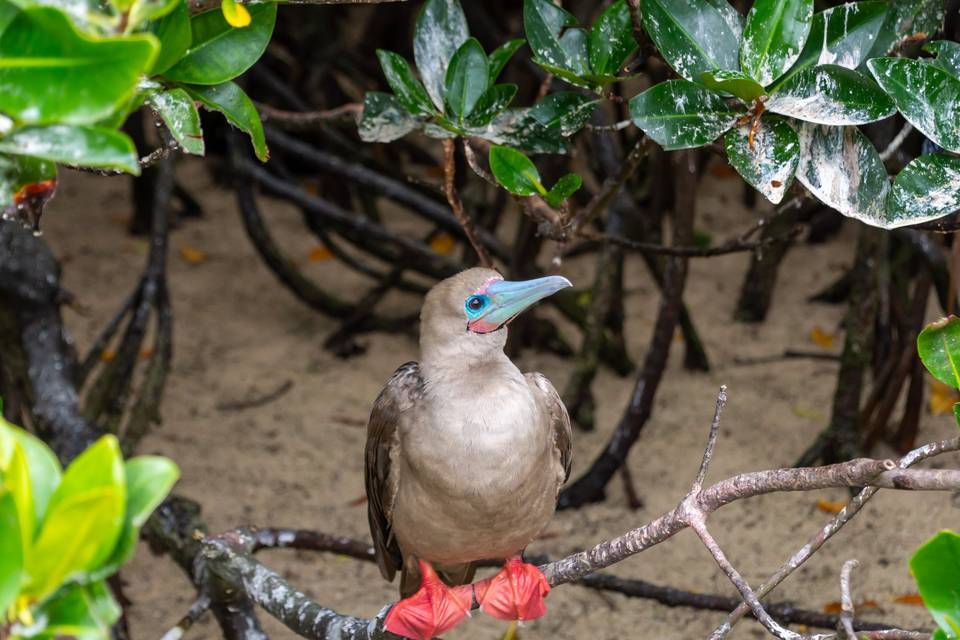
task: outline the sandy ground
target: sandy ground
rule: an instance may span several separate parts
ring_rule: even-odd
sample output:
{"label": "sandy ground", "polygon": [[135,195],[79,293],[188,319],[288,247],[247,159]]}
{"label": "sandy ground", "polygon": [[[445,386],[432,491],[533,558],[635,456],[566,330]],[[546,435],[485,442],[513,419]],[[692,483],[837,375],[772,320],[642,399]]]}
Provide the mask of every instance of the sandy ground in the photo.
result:
{"label": "sandy ground", "polygon": [[[417,344],[408,338],[380,335],[365,338],[367,354],[343,362],[320,347],[335,323],[300,304],[272,278],[244,235],[232,197],[219,190],[196,161],[180,165],[181,179],[205,206],[205,218],[182,223],[171,235],[170,277],[176,322],[174,363],[163,404],[164,424],[143,442],[142,452],[170,455],[183,469],[178,491],[202,503],[206,520],[214,531],[246,523],[309,528],[367,539],[366,508],[350,504],[363,494],[362,457],[366,418],[373,400],[396,366],[417,356]],[[792,360],[760,365],[736,365],[734,357],[772,355],[789,348],[816,349],[808,337],[813,328],[836,332],[843,308],[807,303],[806,297],[832,280],[852,258],[854,228],[852,224],[825,246],[798,246],[788,256],[769,321],[756,327],[730,321],[747,260],[743,254],[694,261],[686,297],[714,366],[710,374],[690,373],[681,368],[682,348],[674,349],[652,418],[628,462],[646,505],[641,511],[629,511],[619,478],[612,483],[607,502],[558,515],[531,551],[558,557],[619,534],[668,510],[683,496],[696,472],[719,384],[728,384],[730,398],[710,479],[716,480],[743,471],[790,465],[829,418],[836,364],[820,360]],[[915,592],[906,563],[911,551],[939,528],[958,526],[960,512],[950,496],[885,492],[873,500],[859,517],[777,592],[778,597],[817,610],[838,599],[839,566],[850,557],[863,562],[854,577],[856,600],[875,600],[878,608],[863,613],[909,626],[929,625],[924,609],[892,601],[896,595]],[[128,181],[68,174],[45,218],[45,236],[64,265],[64,281],[88,312],[64,311],[82,353],[134,284],[146,256],[146,241],[126,235]],[[548,616],[521,629],[522,638],[702,638],[721,620],[722,614],[668,607],[568,585],[550,594]],[[728,506],[711,518],[712,530],[746,578],[756,585],[830,516],[816,509],[817,500],[844,500],[845,491],[765,496]],[[341,612],[368,617],[396,597],[396,586],[384,582],[374,565],[327,555],[275,550],[261,558],[314,598]],[[195,594],[171,560],[153,557],[143,544],[123,574],[133,603],[131,621],[135,639],[157,638],[186,612]],[[693,534],[685,533],[611,569],[616,573],[700,592],[733,592]],[[279,202],[264,199],[264,215],[279,238],[309,274],[335,290],[351,295],[363,281],[332,262],[306,263],[313,245],[294,210]],[[711,177],[700,189],[698,226],[719,241],[748,226],[755,215],[738,205],[738,182]],[[575,433],[575,477],[600,450],[627,401],[633,383],[603,370],[595,384],[599,428],[594,434]],[[656,310],[657,291],[637,257],[629,259],[627,278],[628,343],[634,359],[641,360]],[[529,351],[520,360],[521,369],[542,371],[561,389],[569,374],[569,362]],[[279,401],[240,412],[218,410],[216,405],[266,394],[290,379],[294,387]],[[452,638],[493,640],[505,625],[480,615],[448,635]],[[924,417],[920,438],[925,441],[951,434],[949,417]],[[591,283],[592,259],[565,263],[563,273],[577,283]],[[216,638],[216,626],[208,616],[189,633],[192,638]],[[193,265],[179,255],[187,247],[205,251],[207,260]],[[744,622],[735,637],[763,637],[761,627]],[[293,636],[265,615],[264,625],[273,638]],[[417,300],[397,297],[395,305],[412,309]]]}

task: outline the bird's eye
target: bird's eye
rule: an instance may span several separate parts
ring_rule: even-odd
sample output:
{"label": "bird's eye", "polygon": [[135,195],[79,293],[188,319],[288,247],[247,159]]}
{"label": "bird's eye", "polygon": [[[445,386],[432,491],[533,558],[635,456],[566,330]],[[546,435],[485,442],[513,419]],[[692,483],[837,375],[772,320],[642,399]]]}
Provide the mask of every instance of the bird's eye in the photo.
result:
{"label": "bird's eye", "polygon": [[466,304],[467,310],[475,312],[481,310],[485,306],[486,302],[486,298],[483,296],[475,295],[468,298]]}

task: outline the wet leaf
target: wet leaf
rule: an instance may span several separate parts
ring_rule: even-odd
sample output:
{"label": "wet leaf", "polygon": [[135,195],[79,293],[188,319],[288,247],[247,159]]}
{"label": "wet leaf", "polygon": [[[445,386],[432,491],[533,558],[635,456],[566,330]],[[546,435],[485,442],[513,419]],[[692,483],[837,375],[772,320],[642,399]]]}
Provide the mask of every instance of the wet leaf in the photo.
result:
{"label": "wet leaf", "polygon": [[670,66],[681,76],[691,81],[699,81],[702,73],[720,69],[736,71],[739,67],[738,57],[739,35],[732,28],[732,18],[723,0],[639,0],[644,28]]}
{"label": "wet leaf", "polygon": [[818,499],[816,505],[817,509],[823,512],[831,514],[836,514],[843,510],[848,504],[844,502],[837,502]]}
{"label": "wet leaf", "polygon": [[180,248],[180,257],[186,262],[193,265],[204,263],[208,258],[207,252],[189,245],[182,245]]}
{"label": "wet leaf", "polygon": [[517,91],[518,87],[514,84],[497,84],[488,88],[477,102],[472,113],[466,119],[466,125],[474,127],[484,126],[509,106]]}
{"label": "wet leaf", "polygon": [[778,87],[772,94],[765,107],[768,111],[815,123],[834,125],[863,124],[883,119],[896,113],[896,106],[874,82],[853,70],[834,65],[822,65],[803,70],[792,76]]}
{"label": "wet leaf", "polygon": [[509,41],[500,46],[489,54],[489,82],[492,86],[499,77],[503,69],[518,49],[524,45],[526,41],[522,38]]}
{"label": "wet leaf", "polygon": [[219,85],[243,73],[258,60],[266,48],[272,34],[276,18],[277,6],[272,2],[250,5],[251,26],[237,29],[231,26],[220,11],[208,11],[190,18],[192,35],[190,48],[180,60],[163,74],[166,78],[180,82],[202,85]]}
{"label": "wet leaf", "polygon": [[949,637],[960,637],[960,602],[958,582],[960,575],[960,535],[954,532],[945,530],[940,532],[921,546],[910,559],[910,567],[915,579],[924,604],[940,628]]}
{"label": "wet leaf", "polygon": [[753,136],[753,144],[752,149],[750,143],[751,123],[731,129],[723,138],[729,162],[747,182],[775,204],[780,202],[793,181],[800,156],[799,138],[791,126],[782,119],[763,116]]}
{"label": "wet leaf", "polygon": [[489,153],[489,165],[494,177],[500,185],[512,194],[522,196],[543,195],[547,193],[540,180],[539,172],[533,162],[522,153],[506,146],[492,146]]}
{"label": "wet leaf", "polygon": [[573,15],[554,4],[549,0],[524,0],[523,9],[523,18],[525,35],[533,53],[535,62],[562,69],[570,70],[567,54],[560,41],[562,29],[576,24],[576,19]]}
{"label": "wet leaf", "polygon": [[92,38],[79,32],[63,12],[49,7],[29,7],[18,12],[0,38],[0,112],[19,123],[36,124],[56,123],[81,125],[93,123],[108,116],[133,95],[139,77],[152,63],[158,49],[157,39],[151,34],[141,34],[136,36]]}
{"label": "wet leaf", "polygon": [[814,6],[813,0],[757,0],[748,14],[741,44],[740,55],[741,69],[765,86],[777,79],[798,59],[810,31]]}
{"label": "wet leaf", "polygon": [[437,110],[443,111],[444,106],[444,97],[445,75],[449,63],[454,54],[469,37],[467,22],[460,4],[457,0],[427,0],[423,5],[416,22],[414,38],[414,57],[428,94]]}
{"label": "wet leaf", "polygon": [[931,392],[928,405],[929,411],[932,416],[938,416],[947,414],[954,411],[954,407],[960,399],[960,395],[956,390],[941,382],[934,380],[931,383]]}
{"label": "wet leaf", "polygon": [[533,153],[566,153],[566,143],[560,123],[549,126],[544,125],[531,115],[532,109],[506,109],[495,117],[492,121],[482,128],[467,128],[467,134],[478,136],[498,145],[507,145]]}
{"label": "wet leaf", "polygon": [[632,21],[626,0],[617,0],[610,4],[593,25],[589,37],[589,64],[593,73],[599,75],[616,76],[632,53],[638,48],[633,33]]}
{"label": "wet leaf", "polygon": [[237,84],[229,81],[218,85],[182,85],[191,97],[197,100],[207,109],[217,111],[223,114],[229,123],[249,136],[256,156],[262,162],[266,162],[269,158],[269,151],[266,144],[261,120],[258,112],[250,99]]}
{"label": "wet leaf", "polygon": [[954,76],[960,78],[960,43],[944,40],[928,42],[924,47],[924,50],[934,54],[936,57],[932,64],[940,68]]}
{"label": "wet leaf", "polygon": [[867,58],[872,58],[887,55],[897,48],[902,41],[911,37],[922,34],[924,38],[939,31],[944,19],[945,3],[941,0],[896,0],[890,3],[890,9],[878,35],[874,46]]}
{"label": "wet leaf", "polygon": [[800,141],[801,155],[796,175],[798,180],[820,200],[844,215],[855,218],[873,226],[887,228],[890,222],[887,217],[885,203],[890,188],[885,168],[878,154],[868,139],[855,126],[836,127],[800,122],[798,130]]}
{"label": "wet leaf", "polygon": [[960,388],[960,318],[950,316],[927,325],[919,334],[917,340],[917,349],[921,360],[926,368],[937,380],[954,388]]}
{"label": "wet leaf", "polygon": [[203,155],[205,150],[199,115],[193,100],[184,89],[175,88],[168,90],[155,90],[146,92],[146,102],[154,109],[164,122],[168,130],[181,148],[188,153],[198,155]]}
{"label": "wet leaf", "polygon": [[888,216],[892,219],[902,220],[905,224],[914,224],[939,218],[960,209],[960,158],[939,154],[927,154],[914,159],[897,175],[890,193],[888,207]]}
{"label": "wet leaf", "polygon": [[598,101],[580,93],[570,92],[551,92],[529,110],[529,115],[545,127],[558,127],[564,136],[570,135],[584,126],[591,116],[596,106]]}
{"label": "wet leaf", "polygon": [[434,112],[431,100],[424,87],[416,77],[408,61],[398,54],[386,50],[378,49],[376,53],[387,81],[401,105],[412,114],[430,114]]}
{"label": "wet leaf", "polygon": [[419,126],[419,122],[411,116],[396,97],[390,94],[379,92],[367,92],[364,98],[364,108],[358,127],[359,137],[365,142],[377,142],[386,143],[400,138],[414,130]]}
{"label": "wet leaf", "polygon": [[695,147],[710,143],[730,128],[739,116],[718,94],[686,80],[672,80],[659,83],[631,99],[629,103],[631,118],[636,125],[666,150],[671,150]]}
{"label": "wet leaf", "polygon": [[582,187],[582,179],[578,174],[571,173],[563,176],[558,180],[545,196],[545,199],[550,206],[554,208],[560,207],[563,202]]}
{"label": "wet leaf", "polygon": [[456,51],[451,59],[447,70],[445,82],[445,98],[452,114],[457,117],[459,123],[463,123],[464,118],[471,114],[478,102],[488,89],[489,79],[489,67],[486,55],[480,43],[475,38],[470,38]]}
{"label": "wet leaf", "polygon": [[738,71],[730,71],[721,70],[712,72],[706,72],[702,74],[700,80],[707,87],[716,91],[728,93],[738,98],[746,104],[752,104],[755,99],[767,93],[764,87],[745,74]]}
{"label": "wet leaf", "polygon": [[938,145],[950,151],[960,152],[960,79],[933,65],[916,60],[901,58],[876,58],[866,64],[879,84],[892,99],[903,116],[916,128]]}
{"label": "wet leaf", "polygon": [[150,74],[162,74],[175,64],[180,59],[190,46],[192,37],[191,33],[189,13],[186,2],[177,2],[173,11],[165,16],[151,28],[160,42],[160,51],[150,70]]}
{"label": "wet leaf", "polygon": [[75,166],[117,169],[136,175],[140,174],[139,162],[132,142],[125,134],[104,128],[91,126],[52,125],[44,127],[29,127],[17,130],[5,137],[0,138],[0,153],[25,154],[41,160]]}

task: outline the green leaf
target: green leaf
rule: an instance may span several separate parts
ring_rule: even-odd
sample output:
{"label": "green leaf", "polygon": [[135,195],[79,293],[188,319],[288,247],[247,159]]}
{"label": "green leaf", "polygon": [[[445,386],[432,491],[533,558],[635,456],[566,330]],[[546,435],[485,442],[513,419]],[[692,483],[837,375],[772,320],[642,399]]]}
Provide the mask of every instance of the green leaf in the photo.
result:
{"label": "green leaf", "polygon": [[561,34],[564,28],[569,27],[576,24],[576,19],[573,15],[554,4],[549,0],[524,0],[523,9],[523,18],[525,35],[534,55],[534,60],[539,64],[543,63],[561,69],[570,70],[566,52],[560,42]]}
{"label": "green leaf", "polygon": [[0,112],[20,123],[37,124],[57,122],[69,124],[90,124],[109,115],[133,94],[139,75],[152,64],[158,48],[156,39],[150,34],[120,37],[91,38],[80,33],[63,13],[53,8],[32,7],[19,12],[0,37]]}
{"label": "green leaf", "polygon": [[146,101],[157,113],[161,117],[174,139],[184,151],[191,154],[204,155],[204,142],[200,122],[200,118],[195,105],[189,94],[182,89],[175,88],[168,90],[146,92]]}
{"label": "green leaf", "polygon": [[742,72],[736,71],[719,70],[714,72],[703,72],[700,79],[705,86],[716,91],[728,93],[735,96],[747,104],[752,104],[755,99],[767,93],[764,87]]}
{"label": "green leaf", "polygon": [[868,61],[869,69],[880,85],[892,99],[904,118],[931,140],[948,151],[960,152],[960,79],[933,65],[916,60],[901,58],[879,58]]}
{"label": "green leaf", "polygon": [[489,81],[492,86],[499,77],[503,69],[519,48],[525,44],[525,40],[521,38],[512,40],[496,48],[489,56]]}
{"label": "green leaf", "polygon": [[56,167],[53,163],[26,156],[0,155],[0,211],[13,204],[15,194],[26,185],[44,181],[56,179]]}
{"label": "green leaf", "polygon": [[589,63],[593,73],[599,75],[616,76],[621,70],[625,62],[637,48],[629,8],[625,0],[615,0],[593,24],[589,38]]}
{"label": "green leaf", "polygon": [[924,47],[924,50],[934,54],[936,57],[932,64],[942,69],[955,77],[960,78],[960,43],[944,40],[928,42]]}
{"label": "green leaf", "polygon": [[568,198],[576,192],[582,185],[582,179],[578,174],[570,173],[561,177],[544,197],[548,204],[553,208],[557,208]]}
{"label": "green leaf", "polygon": [[723,138],[729,162],[748,183],[774,204],[781,202],[787,190],[793,181],[800,157],[800,145],[798,135],[788,123],[781,119],[764,115],[753,137],[753,148],[749,143],[751,123],[730,130]]}
{"label": "green leaf", "polygon": [[958,427],[960,427],[960,402],[954,404],[953,409],[954,414],[956,423],[957,423]]}
{"label": "green leaf", "polygon": [[529,110],[529,115],[546,128],[559,127],[562,136],[569,136],[584,126],[591,116],[599,101],[585,95],[573,92],[553,92],[546,96]]}
{"label": "green leaf", "polygon": [[168,494],[179,477],[179,470],[174,462],[166,458],[155,456],[141,456],[128,460],[125,465],[126,475],[126,502],[123,528],[118,542],[113,552],[102,568],[96,572],[96,578],[104,578],[114,573],[133,556],[140,529],[152,513]]}
{"label": "green leaf", "polygon": [[801,70],[818,65],[832,64],[855,70],[863,63],[876,40],[878,34],[888,14],[888,3],[880,1],[860,1],[845,4],[814,14],[808,39],[799,57],[785,78],[781,79],[777,84],[782,84],[785,80]]}
{"label": "green leaf", "polygon": [[565,67],[576,76],[583,78],[591,75],[591,70],[589,64],[588,44],[589,38],[589,34],[585,29],[577,28],[571,28],[566,31],[560,39],[560,45],[566,57],[566,63]]}
{"label": "green leaf", "polygon": [[888,227],[885,204],[889,186],[888,178],[882,161],[870,141],[854,126],[837,127],[801,122],[798,129],[800,140],[801,155],[796,175],[798,180],[817,198],[842,214],[862,221],[873,226]]}
{"label": "green leaf", "polygon": [[0,36],[4,32],[16,15],[18,11],[17,7],[10,2],[0,1]]}
{"label": "green leaf", "polygon": [[423,86],[416,77],[409,63],[401,55],[385,50],[377,50],[377,55],[388,83],[399,101],[407,111],[413,114],[430,114],[434,112],[431,100]]}
{"label": "green leaf", "polygon": [[160,52],[150,70],[150,74],[162,74],[179,61],[190,47],[192,37],[189,13],[186,2],[179,2],[172,12],[168,14],[152,26],[152,30],[160,42]]}
{"label": "green leaf", "polygon": [[37,524],[41,522],[52,494],[59,483],[62,475],[60,465],[54,454],[45,443],[26,431],[9,423],[0,416],[0,442],[7,438],[19,445],[25,456],[30,477],[30,481]]}
{"label": "green leaf", "polygon": [[465,16],[458,0],[426,0],[417,18],[414,37],[414,58],[429,96],[437,110],[444,111],[444,89],[447,66],[454,54],[470,36]]}
{"label": "green leaf", "polygon": [[739,36],[732,28],[731,17],[718,0],[639,0],[644,28],[670,66],[682,77],[692,81],[699,81],[702,73],[720,69],[737,71]]}
{"label": "green leaf", "polygon": [[546,195],[547,191],[541,183],[539,173],[533,162],[522,153],[506,146],[492,146],[489,153],[489,163],[492,173],[499,184],[512,194],[521,196]]}
{"label": "green leaf", "polygon": [[[5,613],[18,595],[23,577],[24,562],[22,536],[17,509],[13,494],[0,483],[0,612]],[[4,616],[0,615],[0,621]]]}
{"label": "green leaf", "polygon": [[146,22],[151,21],[158,20],[169,14],[177,8],[181,6],[186,6],[186,3],[179,0],[135,0],[129,13],[126,32],[128,33],[136,29]]}
{"label": "green leaf", "polygon": [[108,585],[101,580],[87,585],[72,584],[66,587],[38,608],[34,615],[43,625],[41,637],[45,640],[49,638],[73,637],[85,640],[106,640],[111,637],[110,628],[119,618],[122,612],[119,606],[115,601]]}
{"label": "green leaf", "polygon": [[534,58],[534,62],[546,71],[563,80],[575,86],[593,90],[600,86],[600,77],[576,72],[564,67],[555,66]]}
{"label": "green leaf", "polygon": [[390,94],[379,92],[369,92],[365,94],[363,112],[358,127],[359,137],[365,142],[379,142],[384,143],[396,140],[416,129],[420,125],[402,105],[396,97]]}
{"label": "green leaf", "polygon": [[740,56],[742,70],[764,85],[771,83],[784,73],[798,58],[804,46],[811,27],[814,5],[813,0],[757,0],[748,14],[741,45]]}
{"label": "green leaf", "polygon": [[125,496],[125,472],[118,442],[115,436],[107,435],[100,438],[83,452],[68,466],[50,500],[48,507],[48,511],[56,511],[59,506],[75,496],[87,493],[92,490],[110,487],[120,490],[120,495]]}
{"label": "green leaf", "polygon": [[465,121],[468,126],[478,127],[485,126],[497,115],[507,108],[519,89],[516,84],[497,84],[490,87],[477,102],[471,114]]}
{"label": "green leaf", "polygon": [[960,388],[960,318],[950,316],[927,325],[919,334],[917,340],[917,350],[921,360],[929,372],[939,381],[953,388]]}
{"label": "green leaf", "polygon": [[710,143],[730,128],[737,119],[738,113],[728,106],[720,95],[686,80],[672,80],[660,83],[631,99],[629,103],[631,118],[648,136],[667,150],[697,147]]}
{"label": "green leaf", "polygon": [[141,172],[133,142],[124,134],[100,127],[53,125],[44,127],[30,127],[17,130],[4,138],[0,138],[0,152],[29,155],[39,159],[73,166],[118,169],[137,176]]}
{"label": "green leaf", "polygon": [[888,217],[904,224],[915,224],[939,218],[960,209],[960,158],[939,154],[930,154],[921,156],[913,160],[897,175],[889,196]]}
{"label": "green leaf", "polygon": [[257,158],[262,162],[266,162],[269,158],[269,151],[266,144],[260,116],[253,103],[244,91],[236,84],[232,82],[226,82],[215,86],[197,85],[182,85],[188,94],[209,110],[217,111],[223,114],[229,123],[249,136]]}
{"label": "green leaf", "polygon": [[870,79],[853,70],[834,65],[822,65],[802,70],[789,78],[772,93],[766,104],[767,111],[793,117],[810,122],[833,125],[865,124],[886,118],[896,113],[896,107],[887,95]]}
{"label": "green leaf", "polygon": [[954,532],[943,530],[921,546],[910,559],[910,567],[925,605],[940,628],[948,638],[960,637],[960,559],[960,535]]}
{"label": "green leaf", "polygon": [[470,115],[477,103],[486,91],[489,85],[489,67],[486,55],[480,43],[475,38],[470,38],[456,51],[451,59],[446,73],[445,86],[445,98],[452,112],[462,124],[464,118]]}
{"label": "green leaf", "polygon": [[250,4],[248,8],[252,21],[248,27],[235,28],[230,25],[219,10],[211,10],[190,18],[192,35],[190,48],[183,57],[163,74],[167,79],[192,84],[217,85],[234,78],[249,69],[260,57],[266,48],[272,34],[276,18],[277,6],[273,2]]}
{"label": "green leaf", "polygon": [[743,19],[737,10],[726,0],[706,0],[708,4],[715,8],[721,15],[732,33],[735,35],[736,42],[739,43],[742,35],[743,25]]}
{"label": "green leaf", "polygon": [[531,115],[532,109],[506,109],[482,129],[468,130],[468,134],[477,136],[496,144],[510,146],[533,153],[550,153],[559,154],[566,153],[566,144],[559,121],[553,126],[545,126]]}
{"label": "green leaf", "polygon": [[29,471],[25,454],[19,445],[15,445],[13,452],[6,469],[0,472],[0,478],[2,478],[2,490],[9,491],[12,496],[17,507],[19,526],[23,547],[23,556],[26,557],[36,529],[36,517],[31,488]]}
{"label": "green leaf", "polygon": [[941,0],[896,0],[890,3],[890,9],[867,59],[887,55],[894,49],[898,47],[901,41],[914,36],[928,37],[938,32],[943,24],[945,7],[945,3]]}

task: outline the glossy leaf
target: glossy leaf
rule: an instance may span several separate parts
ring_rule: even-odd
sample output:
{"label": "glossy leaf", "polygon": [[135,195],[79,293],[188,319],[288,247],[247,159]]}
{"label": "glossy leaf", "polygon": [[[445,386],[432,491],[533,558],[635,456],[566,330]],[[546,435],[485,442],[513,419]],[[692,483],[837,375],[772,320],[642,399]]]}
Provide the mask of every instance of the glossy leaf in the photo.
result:
{"label": "glossy leaf", "polygon": [[588,50],[589,42],[589,34],[585,29],[577,28],[566,29],[560,40],[560,45],[566,58],[565,68],[575,75],[583,78],[591,75]]}
{"label": "glossy leaf", "polygon": [[507,108],[519,89],[516,84],[497,84],[490,87],[477,102],[471,114],[466,120],[466,125],[474,127],[485,126],[497,115]]}
{"label": "glossy leaf", "polygon": [[784,73],[798,58],[804,46],[811,27],[814,5],[813,0],[757,0],[748,14],[741,44],[740,57],[742,70],[764,85],[771,83]]}
{"label": "glossy leaf", "polygon": [[[17,507],[12,493],[0,482],[0,612],[5,613],[14,601],[19,592],[23,575],[24,564],[23,549]],[[0,614],[0,621],[4,616]]]}
{"label": "glossy leaf", "polygon": [[499,77],[506,65],[520,47],[525,44],[525,39],[515,39],[505,43],[494,50],[488,57],[489,63],[489,79],[490,85],[493,85]]}
{"label": "glossy leaf", "polygon": [[702,74],[700,80],[707,87],[719,92],[729,93],[747,104],[752,104],[755,99],[767,93],[764,87],[742,72],[734,71],[719,70],[714,72],[706,72]]}
{"label": "glossy leaf", "polygon": [[200,122],[200,118],[193,100],[187,92],[182,89],[175,89],[147,92],[146,101],[157,113],[161,117],[174,139],[184,151],[191,154],[204,155],[204,142]]}
{"label": "glossy leaf", "polygon": [[598,102],[588,96],[573,92],[551,92],[529,110],[529,115],[545,127],[559,126],[563,135],[570,135],[581,128],[589,119]]}
{"label": "glossy leaf", "polygon": [[436,108],[442,112],[444,106],[444,90],[446,69],[453,55],[469,37],[467,22],[460,4],[458,0],[426,0],[417,18],[414,37],[414,57],[428,94]]}
{"label": "glossy leaf", "polygon": [[888,214],[891,219],[903,220],[903,224],[915,224],[939,218],[960,209],[960,158],[939,154],[927,154],[919,157],[910,162],[896,177],[890,194]]}
{"label": "glossy leaf", "polygon": [[18,444],[14,449],[6,468],[0,474],[3,490],[9,491],[13,498],[17,509],[18,525],[23,545],[23,556],[26,557],[36,529],[36,518],[27,460],[22,448]]}
{"label": "glossy leaf", "polygon": [[128,33],[149,21],[159,20],[173,11],[178,7],[187,4],[179,0],[135,0],[129,12],[127,23],[127,31]]}
{"label": "glossy leaf", "polygon": [[944,19],[945,3],[941,0],[894,0],[890,5],[890,10],[877,36],[876,43],[867,58],[871,58],[888,55],[903,41],[915,37],[925,38],[931,36],[939,31]]}
{"label": "glossy leaf", "polygon": [[462,123],[464,118],[472,113],[477,103],[486,91],[489,85],[489,67],[486,55],[480,43],[475,38],[470,38],[456,51],[451,59],[446,73],[445,86],[445,98],[454,116]]}
{"label": "glossy leaf", "polygon": [[616,76],[632,53],[637,49],[630,12],[626,0],[615,0],[600,16],[593,24],[589,38],[589,64],[593,73],[599,75]]}
{"label": "glossy leaf", "polygon": [[16,193],[25,186],[33,183],[56,179],[56,168],[55,164],[27,156],[0,155],[0,211],[12,204]]}
{"label": "glossy leaf", "polygon": [[960,389],[960,318],[952,316],[929,324],[919,334],[917,340],[917,350],[923,364],[933,377],[950,387]]}
{"label": "glossy leaf", "polygon": [[86,640],[108,640],[111,636],[111,627],[120,617],[121,609],[114,599],[110,589],[105,582],[99,581],[86,585],[73,584],[65,588],[39,607],[34,616],[44,624],[41,635],[44,640],[48,638],[74,637]]}
{"label": "glossy leaf", "polygon": [[696,147],[710,143],[730,128],[739,115],[718,94],[685,80],[671,80],[656,85],[631,99],[629,103],[631,118],[648,136],[667,150]]}
{"label": "glossy leaf", "polygon": [[4,32],[18,12],[18,8],[10,2],[2,1],[4,2],[0,2],[0,36]]}
{"label": "glossy leaf", "polygon": [[7,422],[0,418],[0,439],[7,437],[19,444],[26,458],[32,492],[37,524],[39,524],[47,510],[50,498],[61,479],[62,474],[59,462],[47,445],[28,432]]}
{"label": "glossy leaf", "polygon": [[868,61],[868,66],[874,77],[894,102],[902,115],[916,128],[938,145],[950,151],[960,152],[960,79],[931,64],[904,58],[879,58]]}
{"label": "glossy leaf", "polygon": [[229,24],[220,11],[214,10],[199,14],[190,19],[192,36],[190,47],[181,59],[164,73],[165,78],[185,83],[209,85],[216,85],[232,79],[244,72],[258,60],[266,48],[272,34],[276,18],[277,7],[274,2],[250,5],[251,23],[249,27],[235,28]]}
{"label": "glossy leaf", "polygon": [[525,151],[535,153],[566,153],[566,142],[558,122],[549,127],[544,125],[531,115],[532,108],[508,108],[497,116],[485,127],[468,130],[468,134],[477,136],[498,145],[507,145]]}
{"label": "glossy leaf", "polygon": [[937,624],[947,637],[953,638],[960,637],[960,602],[958,580],[960,573],[960,535],[951,531],[941,531],[918,549],[910,560],[910,567],[925,605]]}
{"label": "glossy leaf", "polygon": [[801,153],[796,175],[798,180],[817,198],[842,214],[862,221],[873,226],[888,227],[885,205],[889,184],[885,168],[878,154],[868,139],[855,126],[837,127],[801,122],[798,129]]}
{"label": "glossy leaf", "polygon": [[430,99],[424,87],[416,77],[410,64],[401,55],[385,50],[377,50],[377,55],[387,81],[402,106],[413,114],[429,114],[434,111]]}
{"label": "glossy leaf", "polygon": [[262,124],[259,113],[250,99],[236,83],[229,82],[213,86],[193,85],[184,85],[183,87],[191,97],[197,100],[207,109],[217,111],[224,115],[229,123],[249,136],[256,156],[262,162],[266,162],[269,158],[269,151],[265,141]]}
{"label": "glossy leaf", "polygon": [[570,173],[561,177],[549,191],[545,194],[544,198],[551,207],[557,208],[568,198],[581,188],[582,184],[582,179],[578,174]]}
{"label": "glossy leaf", "polygon": [[729,12],[718,8],[719,3],[705,0],[639,0],[644,28],[666,61],[679,75],[688,80],[699,82],[702,72],[718,70],[735,70],[739,69],[738,56],[739,37],[731,27]]}
{"label": "glossy leaf", "polygon": [[106,117],[133,94],[139,75],[152,64],[158,48],[156,39],[150,34],[122,37],[104,37],[93,39],[80,33],[61,11],[46,7],[31,7],[18,13],[0,37],[0,112],[20,123],[39,124],[58,122],[70,124],[89,124]]}
{"label": "glossy leaf", "polygon": [[936,55],[936,59],[931,63],[956,77],[960,79],[960,43],[944,40],[928,42],[923,49]]}
{"label": "glossy leaf", "polygon": [[576,19],[573,15],[559,7],[549,0],[524,0],[523,9],[523,16],[525,35],[533,53],[535,61],[563,69],[569,69],[567,55],[560,42],[561,32],[565,28],[576,24]]}
{"label": "glossy leaf", "polygon": [[139,176],[140,167],[133,143],[127,136],[119,132],[99,127],[83,126],[53,125],[45,127],[30,127],[18,130],[0,139],[0,153],[24,154],[48,161],[73,166],[117,169]]}
{"label": "glossy leaf", "polygon": [[419,126],[419,122],[407,111],[396,97],[390,94],[379,92],[367,92],[364,98],[364,108],[358,127],[359,137],[365,142],[390,142],[400,138],[414,130]]}
{"label": "glossy leaf", "polygon": [[753,146],[750,145],[750,134],[752,123],[731,129],[723,138],[729,162],[746,181],[774,204],[781,202],[787,190],[793,181],[800,157],[800,145],[798,135],[788,123],[779,118],[763,116],[758,127],[753,136]]}
{"label": "glossy leaf", "polygon": [[768,111],[822,124],[841,125],[863,124],[883,119],[896,113],[896,107],[887,95],[870,79],[853,70],[834,65],[822,65],[803,70],[792,76],[771,95],[765,107]]}
{"label": "glossy leaf", "polygon": [[80,454],[66,469],[48,505],[48,511],[55,511],[74,496],[88,493],[92,490],[110,487],[121,490],[119,495],[125,496],[125,472],[118,441],[113,435],[102,437]]}
{"label": "glossy leaf", "polygon": [[726,0],[706,0],[707,3],[713,7],[720,13],[730,30],[735,36],[737,43],[741,39],[743,27],[743,19],[737,10]]}
{"label": "glossy leaf", "polygon": [[500,185],[512,194],[522,196],[543,195],[547,193],[540,180],[539,172],[533,162],[522,153],[506,146],[492,146],[489,153],[489,165],[494,177]]}
{"label": "glossy leaf", "polygon": [[160,42],[160,51],[150,70],[150,74],[162,74],[177,62],[190,47],[192,37],[189,14],[186,3],[178,2],[174,10],[165,16],[154,25],[152,30]]}

